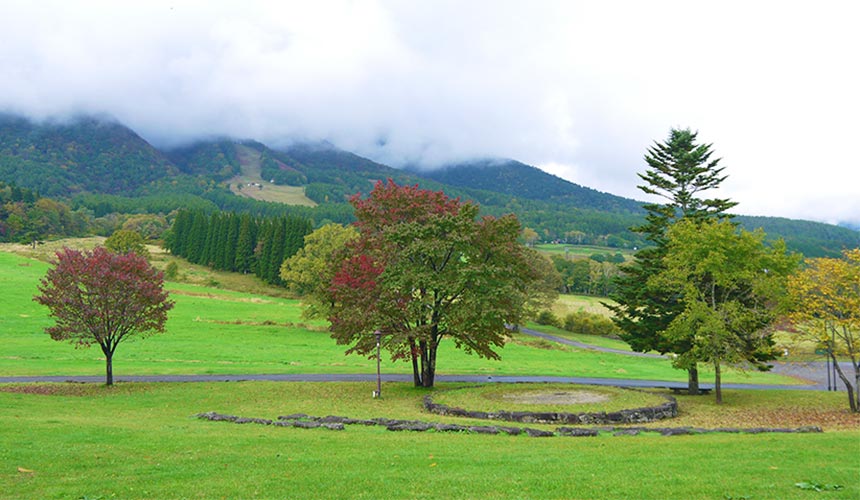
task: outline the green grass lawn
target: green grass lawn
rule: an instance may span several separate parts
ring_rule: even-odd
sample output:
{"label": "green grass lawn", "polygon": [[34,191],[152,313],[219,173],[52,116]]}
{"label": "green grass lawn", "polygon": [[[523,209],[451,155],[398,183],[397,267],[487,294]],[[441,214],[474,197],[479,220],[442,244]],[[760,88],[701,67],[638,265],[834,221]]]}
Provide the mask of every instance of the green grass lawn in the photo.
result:
{"label": "green grass lawn", "polygon": [[587,245],[558,244],[546,243],[534,245],[536,250],[552,255],[555,254],[587,258],[595,254],[605,254],[614,255],[619,252],[628,260],[632,259],[634,251],[629,249]]}
{"label": "green grass lawn", "polygon": [[[118,499],[123,498],[709,498],[860,498],[860,465],[852,458],[860,440],[860,419],[844,410],[844,394],[815,391],[724,391],[725,404],[717,408],[712,397],[679,396],[680,417],[650,426],[742,427],[820,425],[826,430],[820,434],[717,434],[665,437],[654,434],[578,438],[432,433],[394,433],[379,427],[349,426],[343,432],[203,421],[192,416],[207,411],[273,419],[282,414],[342,415],[358,418],[382,417],[486,425],[482,422],[425,414],[420,401],[429,391],[401,383],[385,383],[382,400],[369,397],[375,383],[307,383],[235,382],[231,383],[93,384],[0,384],[0,498]],[[175,305],[165,334],[119,346],[114,374],[275,373],[372,373],[376,362],[360,357],[345,357],[325,331],[324,323],[303,321],[297,300],[251,293],[257,285],[241,286],[242,292],[185,283],[168,283]],[[100,351],[52,341],[42,330],[51,323],[47,310],[30,300],[48,264],[0,251],[0,373],[6,375],[103,374],[104,364]],[[468,356],[446,344],[439,356],[439,373],[547,375],[685,380],[685,373],[670,368],[668,361],[591,352],[514,334],[499,363]],[[725,381],[786,383],[776,375],[730,373]],[[795,487],[800,482],[841,485],[841,490],[818,493]],[[408,373],[408,365],[385,363],[383,371]],[[459,387],[463,384],[442,384],[433,393]],[[498,385],[486,392],[499,401]]]}
{"label": "green grass lawn", "polygon": [[[371,383],[225,383],[123,384],[110,388],[99,385],[58,384],[57,395],[0,392],[0,498],[369,498],[634,498],[638,499],[697,498],[750,498],[759,499],[858,498],[860,467],[850,451],[860,442],[858,430],[829,430],[820,434],[719,434],[667,437],[654,434],[581,438],[429,433],[394,433],[379,427],[349,426],[343,431],[287,428],[197,420],[193,415],[207,411],[273,419],[286,413],[333,414],[357,418],[388,417],[441,422],[480,423],[424,414],[419,404],[425,391],[402,384],[385,384],[382,400],[370,399]],[[798,482],[841,485],[841,491],[817,493],[796,488]],[[754,416],[760,409],[752,398],[740,408]],[[818,407],[831,405],[826,393],[819,393]],[[687,425],[695,421],[683,416],[671,425]],[[714,407],[703,398],[695,398],[696,405]]]}
{"label": "green grass lawn", "polygon": [[[336,345],[325,331],[325,323],[303,321],[299,301],[180,283],[167,283],[177,304],[170,314],[166,333],[126,343],[119,347],[114,359],[114,375],[293,373],[370,373],[376,368],[373,360],[357,356],[344,356],[344,348]],[[40,261],[0,252],[0,286],[4,291],[4,299],[0,305],[0,373],[7,375],[99,375],[104,373],[103,356],[98,348],[76,349],[70,344],[53,341],[43,330],[52,323],[45,308],[32,301],[38,281],[48,267]],[[440,374],[527,375],[647,379],[684,382],[686,373],[672,368],[667,360],[629,357],[572,348],[515,334],[502,352],[502,361],[491,361],[468,355],[444,342],[439,354],[438,369]],[[796,381],[773,374],[728,372],[724,382],[787,384]],[[407,363],[395,364],[383,359],[384,373],[411,373]],[[708,380],[705,366],[702,380]]]}
{"label": "green grass lawn", "polygon": [[603,315],[607,317],[611,316],[611,311],[602,304],[605,303],[614,303],[606,297],[600,297],[566,294],[560,294],[553,306],[552,311],[557,317],[562,319],[568,314],[576,312],[585,312]]}

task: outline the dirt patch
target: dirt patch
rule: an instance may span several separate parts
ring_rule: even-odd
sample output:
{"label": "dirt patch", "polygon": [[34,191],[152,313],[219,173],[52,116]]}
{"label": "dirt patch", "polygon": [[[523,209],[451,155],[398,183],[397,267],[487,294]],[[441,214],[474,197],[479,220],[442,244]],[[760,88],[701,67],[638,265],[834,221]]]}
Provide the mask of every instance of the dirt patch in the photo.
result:
{"label": "dirt patch", "polygon": [[82,384],[70,383],[68,384],[26,384],[0,385],[0,392],[19,393],[25,394],[71,396],[85,396],[91,393],[87,384]]}
{"label": "dirt patch", "polygon": [[523,392],[506,394],[502,395],[502,399],[518,404],[551,405],[569,405],[599,403],[605,402],[610,400],[610,396],[605,394],[587,391],[539,391],[535,392]]}

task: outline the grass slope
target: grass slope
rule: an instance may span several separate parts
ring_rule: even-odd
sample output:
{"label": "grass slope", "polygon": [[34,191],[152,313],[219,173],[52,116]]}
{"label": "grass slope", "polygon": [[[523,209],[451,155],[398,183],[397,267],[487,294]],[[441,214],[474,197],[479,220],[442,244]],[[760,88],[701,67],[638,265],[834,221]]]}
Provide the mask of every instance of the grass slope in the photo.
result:
{"label": "grass slope", "polygon": [[[262,179],[261,172],[260,157],[261,153],[247,146],[235,144],[241,166],[241,174],[229,180],[230,190],[237,195],[252,198],[257,200],[312,207],[318,205],[305,196],[303,187],[299,186],[277,185]],[[249,185],[249,183],[256,183],[259,187]],[[242,184],[241,190],[236,186]]]}
{"label": "grass slope", "polygon": [[[154,374],[335,373],[373,373],[374,360],[356,356],[343,356],[344,347],[337,346],[325,331],[325,324],[302,320],[300,303],[294,300],[178,283],[167,283],[176,306],[169,316],[166,333],[126,343],[118,348],[114,361],[114,375]],[[31,300],[48,265],[43,262],[0,252],[0,283],[6,294],[0,306],[0,343],[5,346],[0,359],[0,373],[10,375],[98,375],[104,372],[103,356],[98,348],[76,349],[67,344],[53,341],[43,331],[51,322],[46,309]],[[438,369],[441,374],[531,375],[648,379],[683,382],[686,374],[672,368],[667,360],[629,357],[572,348],[516,334],[502,351],[502,361],[490,361],[467,355],[444,340],[440,351]],[[723,379],[727,382],[784,384],[797,382],[774,374],[729,372]],[[384,373],[411,373],[406,363],[395,364],[383,359]]]}

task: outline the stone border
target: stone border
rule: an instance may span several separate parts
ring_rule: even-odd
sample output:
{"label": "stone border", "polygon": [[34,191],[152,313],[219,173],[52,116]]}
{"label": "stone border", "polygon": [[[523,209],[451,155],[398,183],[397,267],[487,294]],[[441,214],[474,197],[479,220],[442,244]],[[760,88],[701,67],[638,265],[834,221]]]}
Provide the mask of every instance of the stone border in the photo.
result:
{"label": "stone border", "polygon": [[749,434],[772,433],[822,433],[822,428],[815,426],[806,426],[795,428],[728,428],[706,429],[687,427],[664,428],[628,427],[596,427],[592,428],[572,427],[558,427],[555,431],[527,428],[496,426],[471,426],[455,424],[432,423],[413,420],[401,420],[384,418],[360,419],[331,415],[323,417],[310,416],[302,413],[280,416],[276,420],[242,417],[214,412],[207,412],[195,415],[198,419],[230,422],[238,424],[256,424],[307,429],[324,429],[338,431],[344,431],[346,425],[385,426],[387,431],[440,432],[453,432],[477,434],[487,434],[526,435],[530,437],[552,437],[556,436],[575,437],[594,437],[604,433],[610,433],[614,436],[634,436],[643,433],[658,433],[665,436],[718,433],[740,433]]}
{"label": "stone border", "polygon": [[[658,406],[620,410],[616,412],[580,413],[576,414],[559,412],[512,412],[501,410],[494,412],[473,411],[441,404],[433,403],[431,395],[426,395],[423,402],[425,410],[439,415],[492,420],[499,420],[524,423],[547,424],[572,424],[577,425],[647,423],[664,419],[673,418],[678,415],[678,408],[676,399],[672,396],[660,395],[668,401]],[[482,386],[468,386],[450,390],[459,390]],[[631,390],[635,389],[619,387],[620,389]]]}

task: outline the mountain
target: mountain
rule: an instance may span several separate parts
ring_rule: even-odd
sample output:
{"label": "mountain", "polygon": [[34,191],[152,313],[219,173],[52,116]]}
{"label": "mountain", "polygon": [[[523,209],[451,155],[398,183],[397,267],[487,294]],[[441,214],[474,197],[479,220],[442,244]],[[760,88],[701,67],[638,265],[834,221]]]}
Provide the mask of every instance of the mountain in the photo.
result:
{"label": "mountain", "polygon": [[49,122],[37,124],[13,115],[0,115],[0,180],[37,190],[44,196],[63,196],[78,192],[128,193],[151,182],[177,174],[176,168],[164,155],[127,127],[115,122],[89,117],[80,117],[67,122]]}
{"label": "mountain", "polygon": [[641,202],[584,187],[515,160],[503,159],[485,159],[471,162],[447,165],[439,169],[429,170],[409,169],[418,175],[449,185],[496,192],[532,200],[543,200],[570,206],[616,212],[642,213]]}
{"label": "mountain", "polygon": [[[345,201],[356,192],[369,193],[375,182],[390,178],[400,184],[419,184],[422,188],[445,191],[447,195],[480,203],[482,212],[491,215],[516,213],[524,226],[536,230],[543,240],[572,241],[629,248],[645,244],[640,235],[630,232],[629,227],[640,224],[644,213],[639,202],[580,186],[514,160],[480,160],[431,171],[395,169],[340,149],[329,143],[298,144],[276,150],[256,141],[216,138],[161,152],[121,123],[84,116],[65,122],[34,123],[12,115],[0,115],[0,182],[36,191],[41,195],[67,200],[73,210],[84,209],[98,217],[112,213],[168,213],[178,208],[195,207],[209,211],[218,209],[264,215],[292,214],[313,219],[317,225],[330,221],[345,223],[352,221],[352,209]],[[791,248],[812,256],[837,255],[842,248],[860,246],[860,231],[819,223],[767,217],[738,217],[746,228],[763,227],[770,237],[783,236]],[[317,207],[295,206],[272,202],[237,187],[239,179],[254,174],[259,191],[278,184]]]}

